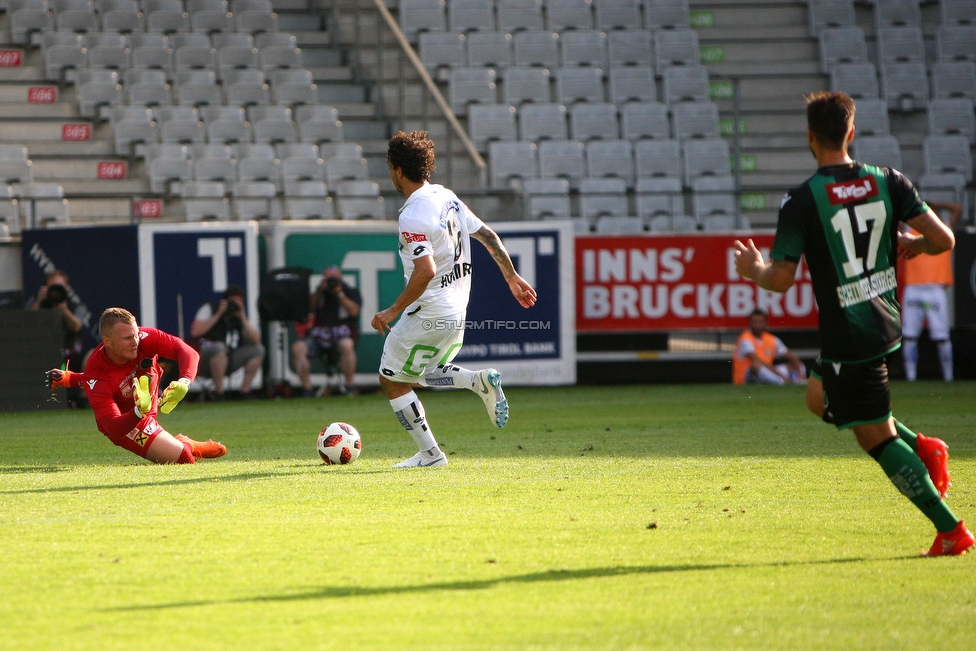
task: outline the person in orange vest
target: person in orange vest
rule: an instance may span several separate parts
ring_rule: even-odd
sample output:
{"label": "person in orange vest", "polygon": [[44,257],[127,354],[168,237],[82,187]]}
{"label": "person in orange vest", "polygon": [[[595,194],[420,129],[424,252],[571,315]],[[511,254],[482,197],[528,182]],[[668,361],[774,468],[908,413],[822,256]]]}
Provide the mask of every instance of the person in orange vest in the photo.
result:
{"label": "person in orange vest", "polygon": [[738,338],[733,356],[733,384],[757,383],[762,384],[791,384],[804,383],[806,379],[806,367],[785,345],[779,338],[766,331],[768,320],[767,312],[756,308],[750,315],[749,327]]}
{"label": "person in orange vest", "polygon": [[[935,256],[922,255],[905,259],[901,281],[905,286],[902,301],[902,350],[906,379],[910,382],[917,380],[918,339],[926,322],[931,340],[936,344],[944,381],[953,382],[953,353],[950,331],[947,291],[953,284],[953,276],[951,250]],[[959,204],[927,201],[928,206],[954,231],[958,225],[962,214],[962,208]]]}

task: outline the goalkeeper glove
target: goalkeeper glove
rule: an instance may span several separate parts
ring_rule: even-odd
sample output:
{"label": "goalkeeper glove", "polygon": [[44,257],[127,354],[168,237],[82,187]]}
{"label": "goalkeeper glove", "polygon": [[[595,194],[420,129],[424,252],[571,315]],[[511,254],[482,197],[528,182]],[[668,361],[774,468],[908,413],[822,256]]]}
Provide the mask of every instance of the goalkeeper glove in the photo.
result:
{"label": "goalkeeper glove", "polygon": [[51,369],[45,373],[46,377],[46,386],[52,390],[72,388],[72,376],[77,374],[63,369]]}
{"label": "goalkeeper glove", "polygon": [[134,410],[136,415],[141,419],[152,407],[152,397],[150,389],[150,377],[146,375],[133,379],[132,384],[132,395],[135,405]]}
{"label": "goalkeeper glove", "polygon": [[187,394],[190,381],[188,378],[182,378],[178,380],[171,382],[167,389],[163,392],[159,407],[160,411],[165,414],[169,414]]}

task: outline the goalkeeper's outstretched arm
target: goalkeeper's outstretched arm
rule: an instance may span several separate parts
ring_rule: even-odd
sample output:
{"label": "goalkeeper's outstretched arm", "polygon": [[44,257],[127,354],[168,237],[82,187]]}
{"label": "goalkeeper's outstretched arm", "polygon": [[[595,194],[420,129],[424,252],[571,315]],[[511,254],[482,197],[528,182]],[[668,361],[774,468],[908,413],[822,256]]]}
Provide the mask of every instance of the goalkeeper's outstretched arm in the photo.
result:
{"label": "goalkeeper's outstretched arm", "polygon": [[479,230],[470,235],[483,244],[497,264],[510,288],[513,295],[524,308],[529,308],[535,305],[537,298],[536,290],[516,272],[514,265],[508,252],[498,235],[487,225],[483,225]]}

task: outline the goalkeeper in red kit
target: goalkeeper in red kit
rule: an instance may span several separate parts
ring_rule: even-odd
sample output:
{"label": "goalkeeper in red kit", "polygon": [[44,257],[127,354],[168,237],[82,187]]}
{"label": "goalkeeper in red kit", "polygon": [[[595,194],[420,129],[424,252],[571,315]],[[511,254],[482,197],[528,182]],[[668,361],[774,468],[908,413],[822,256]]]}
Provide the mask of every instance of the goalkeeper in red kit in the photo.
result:
{"label": "goalkeeper in red kit", "polygon": [[[214,441],[197,442],[181,434],[171,435],[156,420],[157,412],[170,413],[186,394],[190,383],[196,376],[200,355],[182,340],[154,328],[139,327],[132,313],[120,308],[108,308],[101,316],[98,328],[103,342],[91,354],[83,373],[54,369],[47,372],[47,384],[52,389],[75,387],[83,388],[94,411],[98,429],[117,445],[155,463],[194,463],[196,458],[216,458],[226,454],[226,447]],[[162,371],[157,362],[158,355],[176,361],[181,372],[180,379],[171,383],[159,397],[158,386]]]}

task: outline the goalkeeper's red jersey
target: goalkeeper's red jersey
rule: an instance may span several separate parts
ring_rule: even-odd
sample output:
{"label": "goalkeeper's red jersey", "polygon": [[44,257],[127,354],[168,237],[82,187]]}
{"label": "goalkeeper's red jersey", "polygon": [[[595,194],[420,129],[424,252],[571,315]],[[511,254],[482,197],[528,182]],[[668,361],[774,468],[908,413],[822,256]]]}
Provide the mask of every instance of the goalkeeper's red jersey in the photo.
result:
{"label": "goalkeeper's red jersey", "polygon": [[[82,384],[95,415],[98,429],[118,445],[123,437],[142,427],[145,421],[156,416],[158,403],[158,386],[162,371],[158,364],[158,355],[177,362],[181,376],[192,380],[196,377],[200,355],[187,344],[180,339],[154,328],[140,327],[138,353],[134,361],[122,365],[113,363],[105,352],[104,344],[100,344],[93,352],[84,369]],[[150,376],[151,382],[152,407],[140,420],[133,411],[132,381],[144,375]]]}

